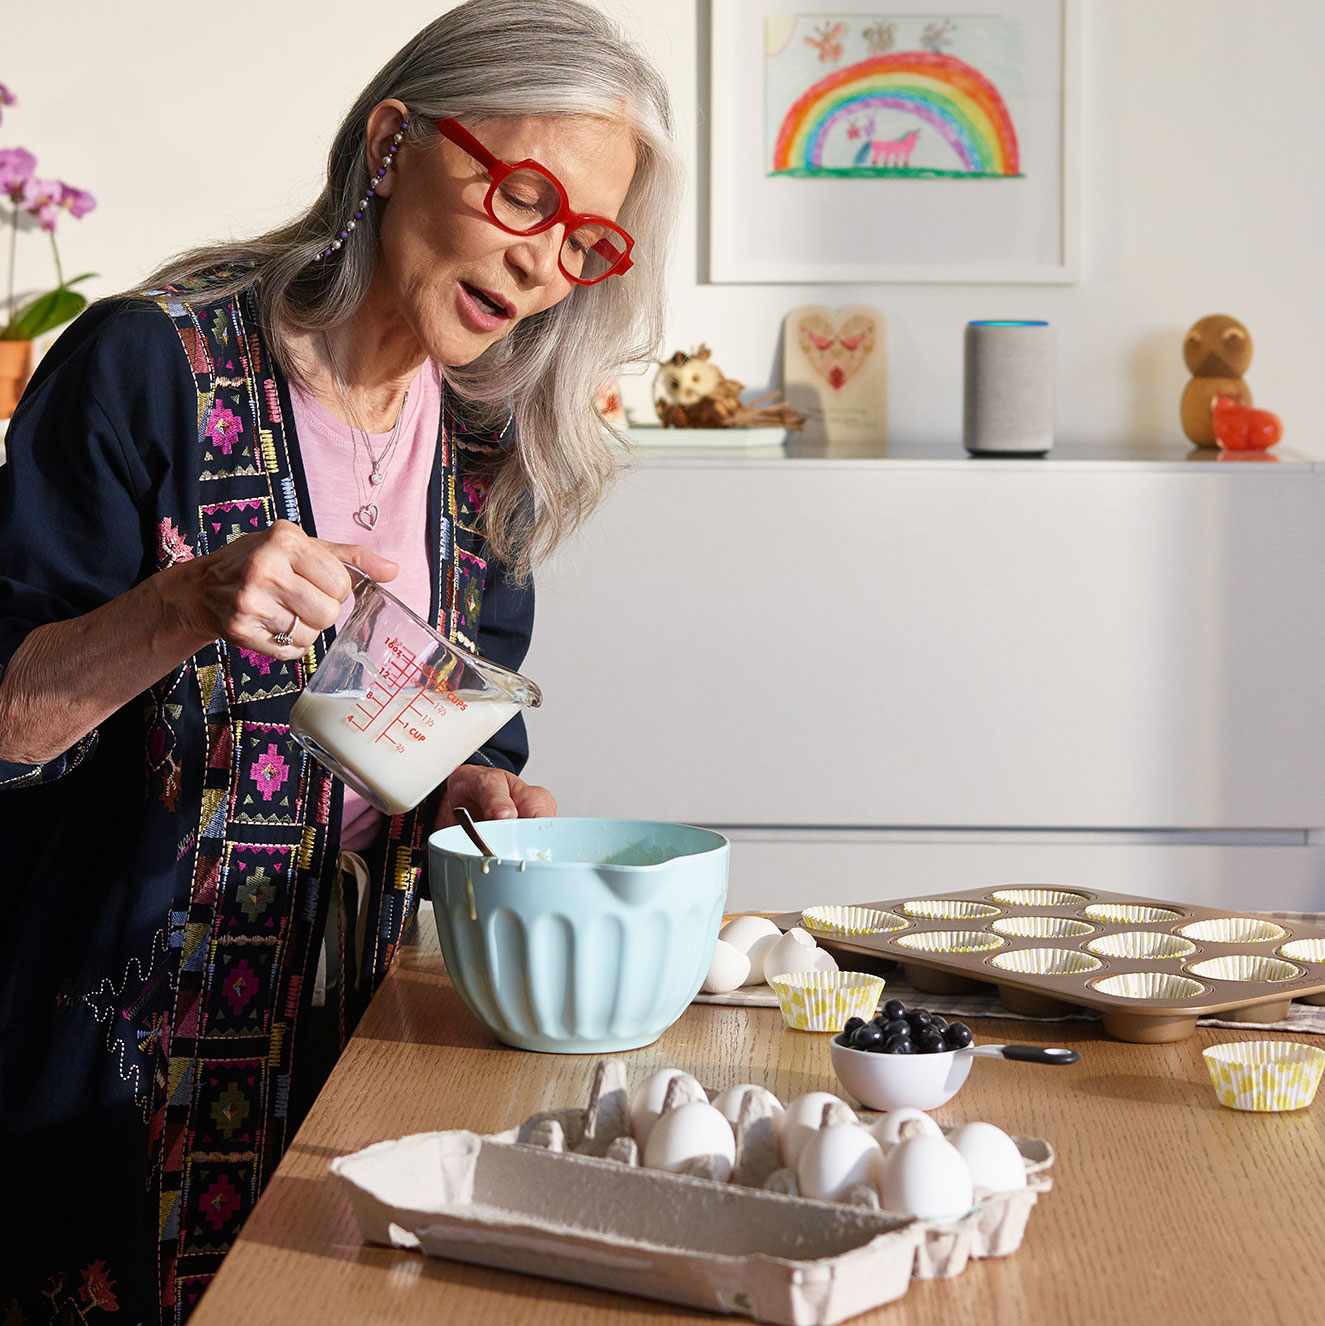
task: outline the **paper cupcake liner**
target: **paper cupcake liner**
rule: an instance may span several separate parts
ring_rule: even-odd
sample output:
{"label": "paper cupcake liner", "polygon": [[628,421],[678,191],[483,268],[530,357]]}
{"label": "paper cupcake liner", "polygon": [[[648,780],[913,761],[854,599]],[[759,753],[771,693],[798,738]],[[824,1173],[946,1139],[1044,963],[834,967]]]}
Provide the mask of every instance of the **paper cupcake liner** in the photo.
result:
{"label": "paper cupcake liner", "polygon": [[1198,921],[1179,928],[1176,933],[1196,941],[1220,943],[1258,943],[1281,939],[1289,932],[1283,927],[1260,918],[1244,917],[1227,917]]}
{"label": "paper cupcake liner", "polygon": [[1199,981],[1171,973],[1150,971],[1125,973],[1100,979],[1092,983],[1093,988],[1100,993],[1122,998],[1152,1000],[1176,1000],[1193,998],[1204,992],[1205,988]]}
{"label": "paper cupcake liner", "polygon": [[1298,961],[1306,962],[1325,963],[1325,937],[1321,938],[1301,939],[1282,945],[1277,951],[1280,956]]}
{"label": "paper cupcake liner", "polygon": [[1042,888],[1011,888],[995,891],[991,896],[994,902],[1011,906],[1038,907],[1074,907],[1089,901],[1085,895],[1065,890]]}
{"label": "paper cupcake liner", "polygon": [[1291,963],[1278,958],[1256,955],[1237,954],[1211,958],[1190,965],[1186,968],[1192,975],[1207,979],[1244,982],[1280,982],[1294,979],[1302,974],[1302,969]]}
{"label": "paper cupcake liner", "polygon": [[1221,1043],[1205,1049],[1203,1056],[1219,1103],[1233,1109],[1262,1112],[1300,1109],[1312,1104],[1325,1069],[1325,1051],[1299,1042],[1271,1041]]}
{"label": "paper cupcake liner", "polygon": [[895,913],[880,909],[855,906],[816,906],[802,911],[801,920],[806,929],[822,934],[857,935],[888,933],[905,928],[909,922]]}
{"label": "paper cupcake liner", "polygon": [[1134,904],[1094,904],[1085,908],[1084,915],[1091,920],[1110,923],[1145,924],[1178,920],[1182,916],[1181,912],[1166,908]]}
{"label": "paper cupcake liner", "polygon": [[997,934],[1010,938],[1073,939],[1095,932],[1095,927],[1085,922],[1057,916],[1014,916],[993,921],[990,928]]}
{"label": "paper cupcake liner", "polygon": [[1099,959],[1075,950],[1044,947],[1020,950],[998,955],[990,960],[990,965],[997,969],[1020,974],[1064,975],[1078,975],[1101,969],[1102,964]]}
{"label": "paper cupcake liner", "polygon": [[941,920],[967,920],[984,919],[999,915],[999,908],[986,904],[964,899],[916,899],[901,904],[900,910],[908,916],[917,918]]}
{"label": "paper cupcake liner", "polygon": [[1153,931],[1129,931],[1101,937],[1085,945],[1088,951],[1101,957],[1135,960],[1166,960],[1187,957],[1196,951],[1196,945],[1190,941],[1177,935]]}
{"label": "paper cupcake liner", "polygon": [[1000,936],[985,930],[972,929],[923,932],[917,932],[899,937],[895,942],[897,946],[917,952],[940,953],[974,953],[989,952],[1002,947],[1006,941]]}
{"label": "paper cupcake liner", "polygon": [[769,984],[776,994],[785,1024],[796,1030],[816,1032],[840,1032],[847,1019],[856,1016],[867,1020],[873,1017],[885,986],[883,978],[859,972],[798,972],[770,978]]}

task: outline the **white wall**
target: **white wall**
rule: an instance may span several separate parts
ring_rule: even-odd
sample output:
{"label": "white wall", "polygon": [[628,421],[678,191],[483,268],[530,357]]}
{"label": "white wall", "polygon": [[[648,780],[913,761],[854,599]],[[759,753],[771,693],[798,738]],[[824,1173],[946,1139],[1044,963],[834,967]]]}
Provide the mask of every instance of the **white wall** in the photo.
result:
{"label": "white wall", "polygon": [[[675,259],[668,349],[708,340],[727,373],[755,385],[769,379],[783,311],[807,300],[875,301],[889,317],[892,434],[912,438],[955,439],[960,425],[960,332],[968,317],[1041,314],[1058,323],[1061,344],[1060,437],[1084,441],[1173,435],[1181,385],[1180,335],[1195,317],[1218,309],[1244,318],[1258,345],[1250,379],[1259,402],[1282,413],[1294,449],[1325,455],[1319,384],[1325,339],[1325,205],[1320,100],[1325,54],[1325,6],[1309,0],[1083,0],[1083,281],[1074,287],[730,287],[702,285],[694,181],[687,199]],[[349,0],[228,0],[224,21],[172,0],[136,0],[132,5],[65,0],[10,7],[3,20],[0,76],[22,99],[0,125],[0,146],[21,143],[38,152],[43,170],[95,190],[102,208],[63,233],[68,269],[100,271],[97,294],[124,287],[173,250],[213,237],[256,231],[291,213],[314,193],[332,128],[359,86],[413,31],[447,6],[434,0],[399,0],[385,7]],[[600,0],[653,54],[673,88],[680,141],[690,162],[698,161],[707,0]],[[37,236],[24,241],[25,273],[49,262]],[[627,383],[628,402],[646,405],[647,379]]]}

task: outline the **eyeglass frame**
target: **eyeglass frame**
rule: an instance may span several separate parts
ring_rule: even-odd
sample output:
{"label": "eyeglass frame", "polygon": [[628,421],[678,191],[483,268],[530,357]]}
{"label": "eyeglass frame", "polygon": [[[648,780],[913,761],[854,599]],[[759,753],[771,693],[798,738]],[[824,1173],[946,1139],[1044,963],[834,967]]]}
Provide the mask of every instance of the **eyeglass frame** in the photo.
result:
{"label": "eyeglass frame", "polygon": [[[529,158],[513,163],[504,161],[493,154],[456,119],[444,116],[433,121],[442,136],[461,148],[486,170],[492,180],[484,199],[484,208],[490,222],[508,234],[525,237],[541,234],[559,224],[565,224],[568,235],[586,221],[605,226],[625,241],[624,251],[607,272],[590,280],[575,276],[567,270],[561,259],[561,247],[558,248],[558,268],[566,279],[577,285],[591,286],[614,276],[622,275],[634,265],[630,256],[635,242],[632,236],[617,223],[596,214],[577,212],[570,208],[567,191],[557,176],[541,163]],[[516,230],[500,220],[493,205],[494,195],[504,180],[521,169],[532,169],[548,180],[556,190],[561,205],[555,215],[527,230]]]}

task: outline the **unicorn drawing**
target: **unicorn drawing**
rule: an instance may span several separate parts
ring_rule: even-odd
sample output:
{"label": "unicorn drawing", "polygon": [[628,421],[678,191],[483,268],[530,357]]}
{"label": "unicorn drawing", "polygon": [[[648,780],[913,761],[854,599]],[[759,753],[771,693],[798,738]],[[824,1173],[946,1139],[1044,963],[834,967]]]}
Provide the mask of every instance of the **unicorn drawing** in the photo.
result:
{"label": "unicorn drawing", "polygon": [[915,128],[897,138],[889,140],[872,140],[869,144],[871,166],[894,166],[907,167],[918,139],[919,129]]}

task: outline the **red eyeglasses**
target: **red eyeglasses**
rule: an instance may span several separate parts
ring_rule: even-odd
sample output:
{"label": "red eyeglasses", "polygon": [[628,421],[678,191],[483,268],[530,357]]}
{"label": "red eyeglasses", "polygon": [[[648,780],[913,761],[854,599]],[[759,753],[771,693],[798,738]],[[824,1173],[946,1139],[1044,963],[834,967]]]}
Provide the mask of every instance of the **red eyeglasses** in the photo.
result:
{"label": "red eyeglasses", "polygon": [[492,180],[483,204],[491,222],[508,233],[525,236],[541,233],[561,223],[566,229],[557,260],[562,274],[574,284],[591,285],[629,270],[633,265],[630,255],[635,241],[624,229],[604,217],[572,211],[564,185],[544,166],[530,159],[508,164],[493,155],[455,119],[447,118],[434,121],[441,134],[466,152],[486,170]]}

